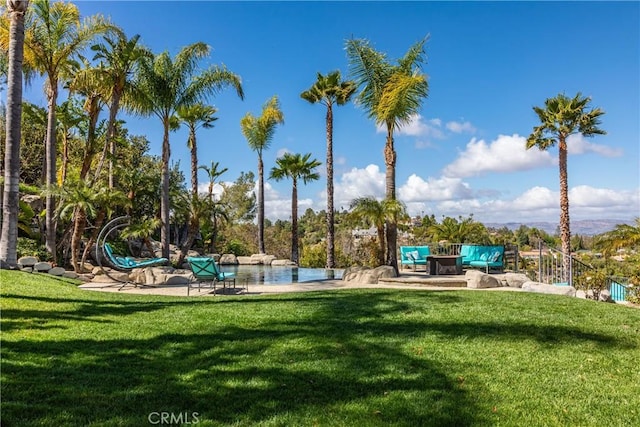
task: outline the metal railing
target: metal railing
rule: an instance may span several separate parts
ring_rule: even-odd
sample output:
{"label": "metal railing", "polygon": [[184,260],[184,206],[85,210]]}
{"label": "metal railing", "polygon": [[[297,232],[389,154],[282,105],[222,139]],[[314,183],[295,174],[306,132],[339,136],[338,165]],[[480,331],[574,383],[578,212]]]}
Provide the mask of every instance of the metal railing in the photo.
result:
{"label": "metal railing", "polygon": [[[593,267],[577,259],[571,255],[566,254],[560,250],[545,245],[543,241],[540,241],[538,249],[538,265],[537,274],[531,278],[540,283],[571,286],[574,285],[575,278],[583,274],[588,271],[594,271]],[[565,266],[564,257],[569,256],[569,261]]]}

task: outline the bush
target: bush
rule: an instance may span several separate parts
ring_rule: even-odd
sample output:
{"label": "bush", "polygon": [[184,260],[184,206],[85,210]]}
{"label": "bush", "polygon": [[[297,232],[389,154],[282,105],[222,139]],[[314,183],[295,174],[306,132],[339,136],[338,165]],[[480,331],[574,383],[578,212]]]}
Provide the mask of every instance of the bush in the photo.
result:
{"label": "bush", "polygon": [[228,253],[233,254],[237,256],[246,256],[250,255],[249,251],[246,246],[243,242],[236,239],[233,239],[226,243],[224,250],[224,253]]}
{"label": "bush", "polygon": [[604,268],[592,271],[586,272],[574,278],[575,287],[578,289],[584,290],[587,298],[597,300],[598,302],[601,292],[607,288],[607,278],[609,276]]}
{"label": "bush", "polygon": [[17,244],[17,257],[19,258],[27,256],[32,256],[37,258],[41,261],[50,261],[51,259],[44,245],[41,244],[37,241],[29,238],[23,237],[18,237]]}
{"label": "bush", "polygon": [[326,265],[326,245],[322,243],[318,244],[304,246],[299,260],[299,264],[301,267],[318,268],[324,268]]}

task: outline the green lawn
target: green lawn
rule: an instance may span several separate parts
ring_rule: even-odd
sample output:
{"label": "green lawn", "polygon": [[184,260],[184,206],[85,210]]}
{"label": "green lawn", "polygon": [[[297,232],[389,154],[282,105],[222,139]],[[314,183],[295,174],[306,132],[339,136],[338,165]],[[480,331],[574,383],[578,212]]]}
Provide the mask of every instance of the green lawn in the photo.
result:
{"label": "green lawn", "polygon": [[262,296],[218,297],[155,297],[84,291],[69,283],[39,275],[0,271],[2,332],[1,355],[2,426],[127,426],[160,425],[163,411],[166,421],[183,421],[183,425],[302,426],[441,426],[494,425],[517,426],[640,426],[640,309],[557,296],[504,292],[376,290],[347,290]]}

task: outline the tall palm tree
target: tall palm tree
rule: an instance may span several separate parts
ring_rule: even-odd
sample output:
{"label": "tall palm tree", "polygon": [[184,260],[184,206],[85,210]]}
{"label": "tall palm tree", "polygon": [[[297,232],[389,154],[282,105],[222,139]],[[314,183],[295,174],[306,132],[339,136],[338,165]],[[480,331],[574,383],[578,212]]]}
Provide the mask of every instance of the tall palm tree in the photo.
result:
{"label": "tall palm tree", "polygon": [[[98,43],[90,47],[95,53],[93,60],[100,60],[100,66],[95,69],[101,77],[102,84],[100,88],[109,104],[109,116],[107,124],[105,150],[109,152],[109,187],[113,189],[114,183],[113,159],[115,155],[116,125],[117,116],[122,101],[131,87],[138,64],[145,57],[152,57],[151,51],[145,47],[139,44],[140,35],[136,34],[129,39],[121,30],[116,30],[114,36],[104,36],[104,43]],[[97,169],[95,180],[100,173],[101,165]]]}
{"label": "tall palm tree", "polygon": [[169,199],[169,172],[170,150],[169,135],[171,119],[180,107],[192,105],[219,92],[229,86],[233,87],[240,98],[244,97],[240,77],[223,67],[213,66],[199,73],[198,65],[201,60],[209,55],[210,47],[204,43],[199,42],[183,47],[173,59],[166,51],[152,58],[145,57],[141,60],[131,97],[127,103],[133,111],[145,116],[154,115],[160,119],[163,128],[161,193],[161,236],[163,257],[169,258],[169,222],[170,218]]}
{"label": "tall palm tree", "polygon": [[[424,47],[427,37],[411,46],[405,55],[397,61],[396,65],[390,63],[384,53],[379,52],[372,48],[366,39],[351,39],[346,42],[346,49],[349,62],[350,72],[357,84],[362,89],[358,96],[358,101],[367,111],[369,118],[374,119],[377,125],[386,125],[387,133],[384,154],[386,169],[386,199],[396,200],[396,186],[395,177],[396,155],[393,136],[396,128],[408,123],[420,109],[423,99],[427,97],[429,88],[426,75],[422,72],[421,67],[425,59]],[[396,250],[397,246],[397,225],[391,218],[386,225],[387,255],[387,264],[393,266],[398,271]]]}
{"label": "tall palm tree", "polygon": [[201,127],[205,129],[214,127],[214,123],[218,118],[213,115],[218,111],[215,107],[200,103],[192,105],[180,107],[177,111],[177,117],[179,121],[186,124],[189,130],[187,145],[190,151],[191,163],[191,173],[192,195],[194,198],[198,193],[198,160],[197,147],[196,130]]}
{"label": "tall palm tree", "polygon": [[[31,65],[37,72],[45,77],[45,89],[48,106],[48,116],[46,150],[46,185],[53,185],[56,181],[56,108],[60,80],[70,75],[74,57],[98,35],[107,32],[111,27],[99,16],[89,17],[81,21],[78,9],[74,4],[60,1],[52,3],[48,0],[32,0],[33,6],[27,15],[25,38],[25,55]],[[50,191],[46,198],[46,250],[54,256],[56,233],[54,215],[55,204],[53,198],[54,194]]]}
{"label": "tall palm tree", "polygon": [[350,202],[351,215],[360,221],[364,221],[376,227],[378,237],[377,237],[379,245],[378,258],[379,265],[385,265],[385,249],[389,250],[385,240],[385,226],[391,220],[396,221],[407,216],[406,207],[399,201],[395,199],[385,199],[379,202],[375,197],[368,196],[354,199]]}
{"label": "tall palm tree", "polygon": [[559,151],[560,201],[560,220],[559,224],[562,250],[564,254],[563,261],[563,271],[568,274],[570,266],[571,240],[568,191],[567,162],[567,139],[570,135],[578,133],[586,137],[592,137],[596,135],[603,135],[607,133],[598,127],[601,123],[600,118],[605,112],[598,107],[587,111],[591,98],[583,96],[578,92],[574,98],[570,98],[563,94],[559,94],[555,97],[546,99],[544,108],[540,107],[533,107],[541,123],[533,129],[532,133],[527,139],[526,148],[538,147],[539,150],[546,150],[558,144]]}
{"label": "tall palm tree", "polygon": [[333,105],[343,105],[348,102],[357,89],[354,81],[341,81],[340,71],[334,71],[325,76],[318,72],[316,82],[307,90],[301,93],[301,97],[312,104],[321,103],[326,106],[326,137],[327,141],[326,156],[327,184],[327,209],[326,213],[327,231],[327,257],[326,268],[335,268],[335,250],[334,203],[333,154]]}
{"label": "tall palm tree", "polygon": [[3,207],[2,228],[0,239],[0,261],[12,267],[17,266],[17,249],[19,201],[20,151],[22,104],[22,66],[24,50],[24,31],[25,15],[30,1],[7,0],[7,11],[10,17],[10,23],[8,53],[7,103],[6,122],[5,156],[4,163],[5,170],[4,177]]}
{"label": "tall palm tree", "polygon": [[298,237],[298,195],[297,188],[298,180],[302,180],[304,184],[313,181],[318,180],[320,176],[314,169],[322,164],[315,159],[311,159],[311,152],[304,155],[298,154],[285,153],[283,156],[276,159],[276,166],[271,169],[270,178],[279,181],[287,177],[292,179],[292,197],[291,201],[292,219],[291,260],[297,264],[299,260]]}
{"label": "tall palm tree", "polygon": [[277,96],[274,96],[264,104],[261,115],[257,118],[250,113],[248,113],[242,118],[240,123],[243,134],[247,140],[250,148],[258,154],[258,216],[257,220],[258,224],[258,245],[260,253],[265,253],[264,240],[264,168],[262,155],[264,150],[268,148],[274,135],[276,126],[284,123],[284,116],[281,110]]}

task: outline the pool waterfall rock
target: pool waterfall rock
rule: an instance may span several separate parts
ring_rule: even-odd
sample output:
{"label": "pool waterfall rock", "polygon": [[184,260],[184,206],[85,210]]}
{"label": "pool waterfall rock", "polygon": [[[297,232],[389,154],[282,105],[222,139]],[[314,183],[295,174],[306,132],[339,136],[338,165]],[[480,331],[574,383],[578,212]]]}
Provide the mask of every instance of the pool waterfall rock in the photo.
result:
{"label": "pool waterfall rock", "polygon": [[378,284],[379,279],[384,278],[389,278],[398,277],[395,270],[392,266],[381,266],[374,268],[358,266],[349,267],[343,272],[342,280],[350,283],[359,284]]}

